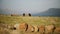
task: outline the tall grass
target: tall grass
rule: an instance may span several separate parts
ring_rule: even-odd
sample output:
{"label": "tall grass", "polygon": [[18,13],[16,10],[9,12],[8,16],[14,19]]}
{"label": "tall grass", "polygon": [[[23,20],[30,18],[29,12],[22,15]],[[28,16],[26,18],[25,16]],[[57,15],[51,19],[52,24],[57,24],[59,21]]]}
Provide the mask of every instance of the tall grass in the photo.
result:
{"label": "tall grass", "polygon": [[24,16],[0,16],[0,22],[3,22],[9,24],[21,23],[24,22],[30,24],[36,25],[45,24],[46,25],[54,23],[56,26],[60,26],[60,17],[38,17],[34,16],[36,17],[30,16],[32,17],[27,16],[23,17]]}

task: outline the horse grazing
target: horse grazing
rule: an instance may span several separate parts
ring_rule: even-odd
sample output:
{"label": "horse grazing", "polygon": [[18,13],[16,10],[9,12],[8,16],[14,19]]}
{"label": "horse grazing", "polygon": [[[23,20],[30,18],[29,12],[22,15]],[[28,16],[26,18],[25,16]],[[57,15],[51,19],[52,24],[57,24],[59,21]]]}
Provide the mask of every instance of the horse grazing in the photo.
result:
{"label": "horse grazing", "polygon": [[53,34],[54,31],[56,27],[54,27],[56,26],[52,24],[50,25],[45,26],[45,33],[48,34],[50,33]]}
{"label": "horse grazing", "polygon": [[34,32],[38,32],[39,30],[37,25],[33,25],[34,29]]}
{"label": "horse grazing", "polygon": [[40,34],[44,34],[45,32],[45,25],[42,25],[38,26]]}
{"label": "horse grazing", "polygon": [[34,32],[34,27],[32,25],[28,25],[27,32]]}
{"label": "horse grazing", "polygon": [[26,23],[18,23],[20,24],[15,24],[14,27],[18,30],[22,31],[26,31],[28,26],[28,24]]}

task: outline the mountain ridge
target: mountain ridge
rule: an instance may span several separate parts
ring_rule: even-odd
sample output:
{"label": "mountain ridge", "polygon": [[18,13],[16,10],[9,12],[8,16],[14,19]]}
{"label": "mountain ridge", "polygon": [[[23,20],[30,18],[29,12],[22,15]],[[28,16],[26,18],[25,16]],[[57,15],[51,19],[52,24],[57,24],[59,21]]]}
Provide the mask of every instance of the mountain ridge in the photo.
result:
{"label": "mountain ridge", "polygon": [[46,11],[35,14],[32,16],[60,16],[60,8],[51,8],[47,10]]}

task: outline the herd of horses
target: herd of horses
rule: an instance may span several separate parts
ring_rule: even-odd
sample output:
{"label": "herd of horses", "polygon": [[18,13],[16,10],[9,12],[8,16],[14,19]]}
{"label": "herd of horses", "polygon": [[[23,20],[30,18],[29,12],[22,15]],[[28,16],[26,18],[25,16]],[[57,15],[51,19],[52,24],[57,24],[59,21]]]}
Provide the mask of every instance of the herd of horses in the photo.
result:
{"label": "herd of horses", "polygon": [[[31,16],[31,13],[26,14],[24,13],[23,12],[22,16]],[[19,16],[16,14],[11,14],[11,16]]]}
{"label": "herd of horses", "polygon": [[45,34],[46,32],[46,34],[50,33],[53,34],[55,29],[56,29],[55,25],[54,24],[46,25],[38,25],[40,26],[34,25],[30,25],[26,23],[21,23],[19,24],[15,24],[13,29],[16,30],[18,30],[26,32],[40,32],[41,34]]}
{"label": "herd of horses", "polygon": [[14,24],[11,25],[3,24],[3,26],[1,24],[0,27],[3,27],[3,30],[5,28],[12,30],[18,30],[24,32],[39,32],[41,34],[50,34],[48,33],[53,34],[56,29],[56,26],[54,24],[46,25],[33,25],[25,23],[18,23],[16,24],[12,25]]}
{"label": "herd of horses", "polygon": [[9,16],[7,15],[12,16],[32,16],[32,14],[30,13],[27,14],[25,13],[21,14],[20,15],[18,14],[0,14],[0,16]]}

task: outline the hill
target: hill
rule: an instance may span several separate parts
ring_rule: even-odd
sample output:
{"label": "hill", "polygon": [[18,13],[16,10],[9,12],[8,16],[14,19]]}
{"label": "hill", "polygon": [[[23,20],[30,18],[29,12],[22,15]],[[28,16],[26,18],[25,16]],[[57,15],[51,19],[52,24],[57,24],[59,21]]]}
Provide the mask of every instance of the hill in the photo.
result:
{"label": "hill", "polygon": [[32,16],[60,16],[60,8],[51,8],[43,12],[37,13],[39,14],[35,14]]}

